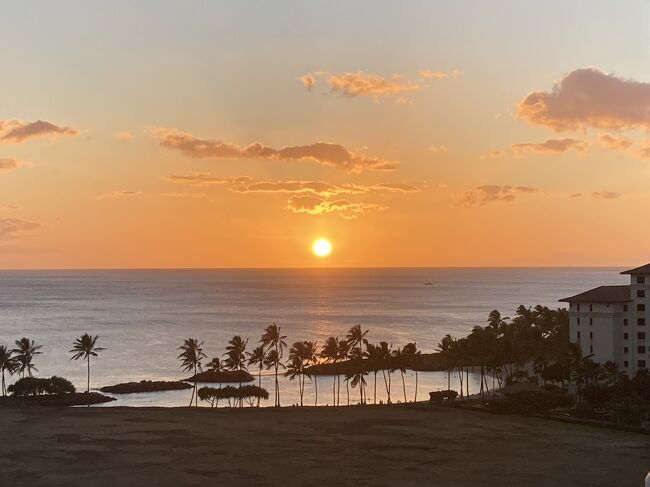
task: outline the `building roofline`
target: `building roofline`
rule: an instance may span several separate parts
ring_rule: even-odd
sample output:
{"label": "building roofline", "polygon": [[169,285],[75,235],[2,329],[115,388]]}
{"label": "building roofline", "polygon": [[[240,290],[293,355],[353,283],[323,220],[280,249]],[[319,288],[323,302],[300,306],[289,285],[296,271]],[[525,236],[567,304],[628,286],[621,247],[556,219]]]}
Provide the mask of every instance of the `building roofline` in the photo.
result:
{"label": "building roofline", "polygon": [[579,294],[558,300],[562,302],[605,303],[625,303],[633,301],[631,300],[630,285],[620,285],[616,286],[600,286]]}
{"label": "building roofline", "polygon": [[629,275],[638,274],[643,274],[650,275],[650,263],[639,267],[624,271],[619,274],[631,274]]}

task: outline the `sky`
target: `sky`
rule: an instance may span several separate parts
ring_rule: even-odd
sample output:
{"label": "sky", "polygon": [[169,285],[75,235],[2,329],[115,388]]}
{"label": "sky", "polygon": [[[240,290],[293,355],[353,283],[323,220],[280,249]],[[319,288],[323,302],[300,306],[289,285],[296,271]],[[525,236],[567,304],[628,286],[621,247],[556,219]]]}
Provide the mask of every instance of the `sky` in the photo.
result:
{"label": "sky", "polygon": [[[181,1],[40,2],[29,0],[4,4],[0,24],[0,268],[110,268],[376,266],[563,266],[638,265],[650,262],[650,140],[650,4],[643,1],[366,1]],[[328,258],[315,257],[310,248],[316,238],[328,238],[334,248]]]}

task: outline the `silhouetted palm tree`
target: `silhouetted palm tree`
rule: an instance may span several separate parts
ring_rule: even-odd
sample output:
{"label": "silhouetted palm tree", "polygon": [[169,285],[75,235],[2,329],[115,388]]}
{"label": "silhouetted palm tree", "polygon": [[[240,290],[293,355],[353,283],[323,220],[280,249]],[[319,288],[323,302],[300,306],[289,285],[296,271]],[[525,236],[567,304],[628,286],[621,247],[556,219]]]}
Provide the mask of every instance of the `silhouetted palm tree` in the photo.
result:
{"label": "silhouetted palm tree", "polygon": [[[254,351],[248,353],[249,358],[247,363],[250,365],[259,365],[258,382],[258,386],[261,390],[261,378],[262,372],[267,355],[264,345],[260,345],[253,350]],[[258,401],[257,405],[259,408],[260,402],[260,397],[258,397]]]}
{"label": "silhouetted palm tree", "polygon": [[402,353],[405,357],[406,363],[407,366],[411,367],[415,374],[415,383],[414,402],[417,402],[418,386],[418,371],[416,367],[416,363],[420,355],[420,353],[417,349],[416,343],[409,343],[403,347]]}
{"label": "silhouetted palm tree", "polygon": [[13,375],[18,369],[19,364],[16,357],[13,355],[13,351],[8,349],[7,345],[0,345],[0,371],[2,376],[1,391],[3,396],[7,396],[6,395],[5,370],[9,375]]}
{"label": "silhouetted palm tree", "polygon": [[[364,339],[369,330],[363,331],[360,324],[356,324],[349,330],[346,336],[347,341],[351,349],[358,347],[358,352],[357,359],[359,362],[359,366],[363,369],[363,364],[361,363],[363,358],[363,345]],[[358,382],[360,388],[361,400],[362,405],[364,401],[364,392],[365,380],[363,380]]]}
{"label": "silhouetted palm tree", "polygon": [[453,367],[452,363],[451,350],[454,340],[454,339],[451,335],[447,334],[443,338],[438,345],[436,350],[437,350],[443,359],[445,366],[447,370],[448,380],[448,390],[452,389],[451,388],[451,372]]}
{"label": "silhouetted palm tree", "polygon": [[82,359],[87,361],[87,382],[88,408],[90,405],[90,357],[96,357],[98,352],[105,350],[104,348],[97,346],[98,336],[92,336],[86,333],[85,333],[73,342],[73,348],[68,352],[73,354],[70,360],[75,360]]}
{"label": "silhouetted palm tree", "polygon": [[[304,341],[304,358],[305,366],[312,365],[318,363],[318,346],[317,342],[309,341]],[[318,376],[315,374],[313,374],[313,379],[315,386],[315,406],[317,406],[318,398]],[[311,380],[311,375],[308,374]]]}
{"label": "silhouetted palm tree", "polygon": [[285,341],[286,336],[281,334],[281,328],[274,323],[268,326],[265,330],[260,341],[266,349],[273,349],[275,352],[274,358],[275,382],[275,406],[280,406],[280,396],[278,376],[278,368],[283,365],[281,361],[283,357],[284,350],[287,345]]}
{"label": "silhouetted palm tree", "polygon": [[[348,361],[349,357],[350,348],[346,340],[338,340],[338,361]],[[337,405],[340,405],[340,370],[337,370]],[[349,384],[346,380],[347,400],[347,405],[350,406],[349,388]]]}
{"label": "silhouetted palm tree", "polygon": [[279,367],[280,368],[285,368],[285,367],[276,349],[272,349],[268,351],[268,352],[266,357],[264,361],[264,365],[267,370],[271,369],[275,370],[275,375],[276,397],[275,406],[279,406],[280,402],[279,401],[280,398],[279,393],[279,383],[277,377]]}
{"label": "silhouetted palm tree", "polygon": [[[238,371],[246,369],[245,351],[248,339],[244,340],[242,337],[237,335],[231,339],[226,347],[226,357],[225,364],[229,369]],[[240,399],[240,406],[243,406],[243,400]],[[240,380],[239,387],[241,388],[242,384]]]}
{"label": "silhouetted palm tree", "polygon": [[[334,337],[329,337],[325,342],[324,346],[320,353],[320,357],[324,359],[327,363],[333,363],[335,367],[339,359],[339,342],[338,338]],[[337,380],[339,376],[338,369],[336,366],[336,373],[333,376],[333,404],[335,407],[337,403],[336,398],[336,390]]]}
{"label": "silhouetted palm tree", "polygon": [[386,341],[381,341],[377,347],[378,360],[381,365],[381,369],[387,394],[387,402],[389,405],[392,401],[391,400],[391,371],[390,364],[392,356],[392,347]]}
{"label": "silhouetted palm tree", "polygon": [[[197,369],[201,367],[201,360],[207,357],[206,356],[202,349],[204,342],[194,338],[189,338],[184,340],[184,343],[178,348],[181,352],[178,357],[181,362],[182,369],[186,371],[193,371],[195,377],[197,373]],[[196,397],[196,406],[198,407],[197,383],[195,379],[192,395],[189,406],[191,407],[193,399]]]}
{"label": "silhouetted palm tree", "polygon": [[33,340],[23,337],[22,339],[15,341],[16,348],[12,350],[18,362],[18,372],[21,373],[23,378],[24,378],[26,371],[31,378],[32,376],[32,371],[39,371],[34,365],[33,362],[35,355],[41,354],[40,350],[41,346],[37,346]]}
{"label": "silhouetted palm tree", "polygon": [[377,404],[377,374],[382,366],[381,360],[380,351],[379,347],[374,345],[370,343],[366,340],[365,342],[366,350],[363,355],[367,358],[369,369],[373,372],[374,378],[374,393],[373,404]]}
{"label": "silhouetted palm tree", "polygon": [[287,368],[286,374],[290,380],[298,379],[300,400],[300,406],[303,406],[304,386],[304,377],[305,373],[303,360],[297,355],[292,355],[290,352],[290,358],[286,368]]}
{"label": "silhouetted palm tree", "polygon": [[394,370],[400,370],[403,385],[404,399],[405,404],[407,400],[404,374],[406,370],[406,356],[401,348],[397,348],[393,353],[393,360],[392,365]]}

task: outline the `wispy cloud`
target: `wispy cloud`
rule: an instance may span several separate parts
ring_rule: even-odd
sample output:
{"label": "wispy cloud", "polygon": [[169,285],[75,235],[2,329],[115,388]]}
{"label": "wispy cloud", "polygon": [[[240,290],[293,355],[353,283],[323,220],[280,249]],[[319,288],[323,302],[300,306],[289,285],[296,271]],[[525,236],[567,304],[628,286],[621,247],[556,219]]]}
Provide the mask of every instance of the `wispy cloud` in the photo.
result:
{"label": "wispy cloud", "polygon": [[126,131],[119,131],[114,134],[115,139],[125,142],[131,141],[131,140],[135,138],[135,136],[133,133]]}
{"label": "wispy cloud", "polygon": [[315,195],[293,195],[288,199],[287,209],[294,213],[301,213],[311,215],[335,214],[345,219],[353,219],[369,213],[387,210],[387,206],[374,203],[354,203],[344,199],[340,199],[331,201],[319,197]]}
{"label": "wispy cloud", "polygon": [[181,192],[166,192],[168,193],[163,193],[163,196],[167,197],[178,198],[185,198],[198,199],[205,198],[207,195],[204,193]]}
{"label": "wispy cloud", "polygon": [[125,198],[129,198],[138,196],[142,194],[140,191],[114,191],[100,194],[94,197],[95,200],[120,199]]}
{"label": "wispy cloud", "polygon": [[592,197],[596,199],[604,200],[608,200],[617,199],[622,195],[620,193],[609,191],[598,191],[592,193]]}
{"label": "wispy cloud", "polygon": [[21,165],[20,164],[17,160],[13,159],[4,158],[0,158],[0,172],[13,170],[19,167]]}
{"label": "wispy cloud", "polygon": [[341,197],[360,196],[369,197],[373,199],[380,199],[389,194],[408,194],[420,192],[420,188],[411,184],[401,183],[380,183],[368,185],[350,183],[334,184],[321,181],[305,180],[267,181],[244,177],[217,178],[204,173],[200,173],[192,175],[171,175],[164,179],[174,183],[202,187],[214,185],[226,185],[233,192],[242,194],[253,193],[276,193],[288,195],[287,209],[295,213],[301,213],[315,215],[335,214],[347,219],[355,218],[364,214],[387,209],[386,205],[374,202],[354,202]]}
{"label": "wispy cloud", "polygon": [[487,153],[483,154],[480,158],[483,160],[488,159],[494,159],[502,157],[505,153],[501,150],[495,149],[496,150],[492,150]]}
{"label": "wispy cloud", "polygon": [[335,143],[319,142],[298,146],[290,146],[278,149],[255,142],[245,146],[209,139],[200,139],[188,133],[172,128],[155,128],[150,130],[162,147],[180,152],[189,157],[196,158],[233,159],[254,159],[288,161],[310,161],[327,166],[334,166],[350,172],[358,173],[366,170],[377,171],[390,171],[396,168],[399,162],[378,157],[369,156],[359,151],[353,151]]}
{"label": "wispy cloud", "polygon": [[549,139],[540,143],[520,143],[511,145],[512,150],[517,153],[533,152],[537,153],[546,154],[552,153],[556,154],[572,150],[579,152],[583,152],[587,150],[589,146],[588,142],[581,140],[570,138],[564,138],[560,139]]}
{"label": "wispy cloud", "polygon": [[40,227],[39,223],[24,220],[16,218],[0,218],[0,241],[16,239],[26,234],[28,234],[34,231]]}
{"label": "wispy cloud", "polygon": [[536,91],[529,94],[518,104],[517,111],[518,117],[532,124],[546,126],[558,132],[582,129],[589,127],[611,129],[619,129],[634,128],[646,130],[650,128],[650,83],[646,83],[619,77],[613,74],[608,74],[594,68],[581,68],[570,72],[554,85],[551,91]]}
{"label": "wispy cloud", "polygon": [[524,195],[541,192],[538,189],[525,186],[495,185],[481,185],[453,196],[456,205],[462,206],[469,208],[476,206],[482,206],[494,202],[511,202]]}
{"label": "wispy cloud", "polygon": [[32,122],[25,122],[17,120],[0,120],[0,143],[21,143],[36,138],[48,137],[53,138],[65,136],[74,136],[79,135],[80,131],[68,127],[58,126],[50,122],[39,120]]}
{"label": "wispy cloud", "polygon": [[454,78],[462,75],[461,71],[455,69],[449,72],[440,71],[436,71],[428,69],[420,71],[419,76],[420,80],[431,80],[429,79],[440,80],[450,78]]}

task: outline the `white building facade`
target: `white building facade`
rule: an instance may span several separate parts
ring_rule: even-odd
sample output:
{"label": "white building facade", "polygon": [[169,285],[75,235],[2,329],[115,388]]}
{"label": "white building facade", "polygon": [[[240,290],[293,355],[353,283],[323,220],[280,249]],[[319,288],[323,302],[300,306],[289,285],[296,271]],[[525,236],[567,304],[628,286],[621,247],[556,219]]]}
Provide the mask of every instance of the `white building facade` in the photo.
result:
{"label": "white building facade", "polygon": [[647,331],[649,327],[646,323],[646,308],[650,313],[650,264],[622,272],[630,277],[631,281],[629,285],[615,286],[601,286],[577,295],[559,300],[569,304],[570,329],[570,340],[580,345],[585,355],[593,354],[592,359],[600,364],[610,360],[618,365],[619,370],[633,377],[637,370],[650,367],[650,338]]}

